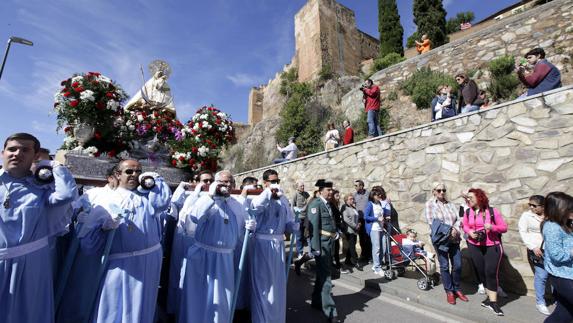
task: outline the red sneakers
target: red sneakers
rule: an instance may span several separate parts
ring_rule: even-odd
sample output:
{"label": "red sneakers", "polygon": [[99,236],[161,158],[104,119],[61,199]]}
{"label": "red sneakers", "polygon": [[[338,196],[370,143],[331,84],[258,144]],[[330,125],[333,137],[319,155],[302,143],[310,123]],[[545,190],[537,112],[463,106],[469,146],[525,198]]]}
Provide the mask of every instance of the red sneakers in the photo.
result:
{"label": "red sneakers", "polygon": [[456,303],[455,296],[453,292],[448,292],[446,293],[447,297],[447,302],[450,304],[455,305]]}
{"label": "red sneakers", "polygon": [[470,300],[460,291],[456,291],[455,294],[461,301],[467,302]]}

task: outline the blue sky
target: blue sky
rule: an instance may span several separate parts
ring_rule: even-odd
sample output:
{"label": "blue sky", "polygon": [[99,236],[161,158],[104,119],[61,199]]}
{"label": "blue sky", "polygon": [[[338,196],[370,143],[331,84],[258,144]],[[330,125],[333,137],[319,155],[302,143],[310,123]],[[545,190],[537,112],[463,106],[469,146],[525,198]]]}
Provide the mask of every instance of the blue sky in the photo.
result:
{"label": "blue sky", "polygon": [[[33,48],[13,43],[0,84],[0,100],[3,112],[0,121],[0,136],[2,140],[14,132],[29,132],[38,136],[43,145],[54,152],[61,144],[64,135],[55,133],[56,125],[55,116],[52,112],[53,96],[59,88],[59,82],[77,72],[98,71],[116,81],[132,96],[142,84],[138,66],[143,65],[147,74],[147,64],[155,59],[164,59],[172,65],[173,73],[169,80],[179,118],[183,121],[188,120],[199,106],[213,104],[230,114],[235,121],[243,122],[247,121],[247,107],[249,88],[265,83],[290,62],[294,52],[294,15],[307,0],[218,0],[200,1],[166,0],[162,1],[130,0],[121,1],[95,0],[1,0],[0,5],[0,40],[5,44],[9,36],[18,36],[34,41]],[[514,0],[445,0],[444,4],[449,15],[470,10],[475,12],[477,21],[518,1]],[[377,38],[377,0],[338,0],[355,11],[358,27]],[[399,0],[398,5],[406,37],[415,31],[412,14],[412,0]]]}

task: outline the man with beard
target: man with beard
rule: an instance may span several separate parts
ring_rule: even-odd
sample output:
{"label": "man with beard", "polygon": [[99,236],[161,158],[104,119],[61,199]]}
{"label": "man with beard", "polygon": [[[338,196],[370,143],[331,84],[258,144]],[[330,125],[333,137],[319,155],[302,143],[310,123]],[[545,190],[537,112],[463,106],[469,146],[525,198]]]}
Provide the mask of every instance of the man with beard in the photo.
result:
{"label": "man with beard", "polygon": [[109,254],[109,260],[100,286],[92,316],[93,322],[131,322],[136,323],[153,322],[162,261],[161,234],[161,222],[160,215],[168,208],[171,195],[169,187],[157,173],[143,173],[140,163],[135,160],[124,160],[119,163],[116,174],[118,178],[118,187],[114,190],[106,193],[82,196],[91,206],[90,212],[82,216],[83,227],[79,235],[82,247],[87,252],[100,250],[105,245],[109,230],[116,230]]}
{"label": "man with beard", "polygon": [[10,136],[5,140],[2,153],[3,167],[0,174],[0,322],[8,323],[27,322],[54,322],[54,310],[52,262],[49,246],[50,227],[49,216],[52,208],[70,203],[77,194],[77,188],[74,180],[68,169],[53,161],[39,161],[37,167],[50,166],[54,178],[53,185],[41,185],[30,170],[33,162],[37,159],[40,146],[38,139],[28,133],[18,133]]}

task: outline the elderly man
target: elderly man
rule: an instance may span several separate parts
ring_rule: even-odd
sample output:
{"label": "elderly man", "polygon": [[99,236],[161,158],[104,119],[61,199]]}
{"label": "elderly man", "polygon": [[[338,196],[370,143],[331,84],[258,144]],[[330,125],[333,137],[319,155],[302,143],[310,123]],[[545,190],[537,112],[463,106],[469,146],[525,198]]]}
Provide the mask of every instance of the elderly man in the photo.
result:
{"label": "elderly man", "polygon": [[277,171],[270,169],[263,172],[264,191],[252,200],[251,212],[256,218],[258,225],[254,238],[250,245],[249,264],[249,271],[251,275],[251,301],[252,323],[259,323],[271,322],[276,323],[286,322],[286,274],[284,238],[285,232],[291,233],[299,230],[299,224],[294,222],[294,218],[290,204],[280,189],[280,181]]}
{"label": "elderly man", "polygon": [[53,185],[39,184],[30,170],[32,163],[37,159],[40,146],[38,139],[28,133],[18,133],[10,136],[5,140],[2,154],[3,168],[0,172],[0,249],[0,323],[35,322],[54,322],[54,311],[52,263],[49,247],[50,224],[48,215],[53,207],[70,203],[77,194],[76,184],[70,172],[64,167],[52,161],[39,161],[38,166],[51,166],[54,180]]}
{"label": "elderly man", "polygon": [[[298,215],[298,222],[304,224],[306,219],[306,207],[308,200],[310,196],[305,190],[304,182],[302,180],[298,180],[296,186],[296,190],[292,199],[292,204],[295,215]],[[304,225],[300,225],[300,230],[297,232],[296,247],[298,259],[301,259],[303,255],[304,244],[307,244],[306,238],[304,235]]]}
{"label": "elderly man", "polygon": [[[116,229],[109,256],[109,261],[100,287],[92,317],[94,322],[153,322],[162,260],[161,237],[161,222],[160,215],[168,208],[171,195],[169,187],[157,173],[143,173],[140,163],[135,160],[123,160],[117,167],[118,187],[114,190],[106,193],[82,196],[92,207],[89,213],[82,216],[83,228],[79,234],[83,250],[90,251],[102,250],[109,229]],[[147,182],[153,177],[155,185],[149,186]],[[145,185],[139,186],[141,180]]]}
{"label": "elderly man", "polygon": [[[240,237],[239,222],[247,217],[246,212],[247,206],[230,196],[230,190],[233,179],[231,173],[225,170],[216,174],[214,183],[210,185],[208,194],[200,197],[195,203],[187,217],[187,227],[191,222],[195,227],[195,241],[186,254],[186,260],[188,264],[185,268],[179,322],[230,322],[232,296],[235,291],[235,278],[234,251]],[[249,230],[253,230],[256,222],[248,220],[244,226]]]}

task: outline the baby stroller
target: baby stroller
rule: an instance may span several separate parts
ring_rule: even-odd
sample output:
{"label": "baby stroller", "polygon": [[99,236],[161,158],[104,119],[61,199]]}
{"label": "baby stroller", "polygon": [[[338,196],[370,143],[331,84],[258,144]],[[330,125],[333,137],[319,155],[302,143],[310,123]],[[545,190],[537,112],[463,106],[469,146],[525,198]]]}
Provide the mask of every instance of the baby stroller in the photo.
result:
{"label": "baby stroller", "polygon": [[429,259],[423,254],[410,249],[404,248],[402,240],[408,237],[401,233],[389,223],[386,223],[383,229],[386,234],[384,235],[387,240],[385,244],[386,248],[385,257],[386,266],[384,270],[384,277],[389,280],[395,279],[399,276],[403,276],[408,266],[411,266],[423,276],[417,280],[417,287],[422,290],[428,290],[432,287],[436,286],[439,282],[439,277],[436,272],[431,272],[432,265],[428,262],[434,259]]}

